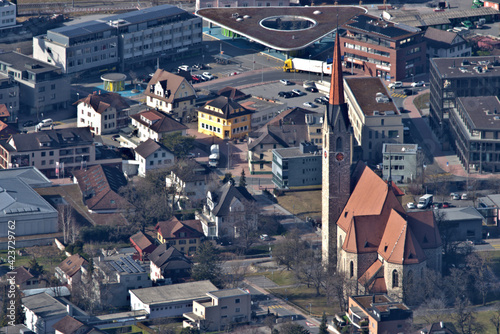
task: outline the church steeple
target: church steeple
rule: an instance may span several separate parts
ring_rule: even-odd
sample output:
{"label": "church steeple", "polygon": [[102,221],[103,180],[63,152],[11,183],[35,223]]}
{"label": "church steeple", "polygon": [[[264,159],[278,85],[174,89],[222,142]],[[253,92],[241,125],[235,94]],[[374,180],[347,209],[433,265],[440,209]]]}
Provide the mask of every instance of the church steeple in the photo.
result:
{"label": "church steeple", "polygon": [[344,103],[343,77],[342,72],[342,67],[340,45],[339,34],[337,28],[333,55],[332,72],[330,89],[329,98],[329,105],[339,105]]}

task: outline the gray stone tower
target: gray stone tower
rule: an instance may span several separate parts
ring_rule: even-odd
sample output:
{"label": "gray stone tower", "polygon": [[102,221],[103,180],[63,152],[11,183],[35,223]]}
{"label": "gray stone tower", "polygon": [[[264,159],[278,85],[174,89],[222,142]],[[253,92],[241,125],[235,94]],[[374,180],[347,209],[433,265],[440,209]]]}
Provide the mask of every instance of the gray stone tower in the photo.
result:
{"label": "gray stone tower", "polygon": [[335,269],[337,261],[337,221],[349,198],[351,191],[352,139],[351,125],[348,114],[348,106],[344,99],[343,80],[339,36],[337,32],[336,36],[333,57],[331,83],[329,97],[329,104],[326,109],[323,124],[322,195],[322,256],[324,265],[329,269]]}

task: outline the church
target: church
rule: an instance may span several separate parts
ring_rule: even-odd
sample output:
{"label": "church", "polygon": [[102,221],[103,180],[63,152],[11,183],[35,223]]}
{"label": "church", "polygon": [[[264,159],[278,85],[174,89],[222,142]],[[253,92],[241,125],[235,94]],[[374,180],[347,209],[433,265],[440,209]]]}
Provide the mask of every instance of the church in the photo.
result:
{"label": "church", "polygon": [[326,108],[323,126],[322,201],[322,250],[323,262],[328,269],[342,272],[354,285],[356,294],[385,293],[391,297],[402,300],[406,285],[425,276],[426,270],[431,269],[441,273],[442,245],[437,225],[432,211],[406,212],[398,198],[403,194],[393,182],[385,182],[361,161],[353,165],[353,138],[347,103],[345,102],[339,37],[337,33],[334,50],[329,103]]}

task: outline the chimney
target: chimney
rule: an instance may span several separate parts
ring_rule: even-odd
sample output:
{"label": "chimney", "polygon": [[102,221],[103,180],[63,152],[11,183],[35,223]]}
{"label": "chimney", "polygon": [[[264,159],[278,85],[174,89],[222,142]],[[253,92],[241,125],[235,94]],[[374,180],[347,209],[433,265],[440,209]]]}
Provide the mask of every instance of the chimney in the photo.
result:
{"label": "chimney", "polygon": [[70,304],[67,304],[67,312],[69,316],[73,316],[73,310]]}

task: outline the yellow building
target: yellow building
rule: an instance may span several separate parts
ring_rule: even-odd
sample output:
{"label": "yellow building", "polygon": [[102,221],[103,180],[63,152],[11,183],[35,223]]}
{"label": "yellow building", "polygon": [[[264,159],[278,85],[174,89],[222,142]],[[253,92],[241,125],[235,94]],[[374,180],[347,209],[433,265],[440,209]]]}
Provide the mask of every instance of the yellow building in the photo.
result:
{"label": "yellow building", "polygon": [[251,128],[251,117],[252,111],[243,107],[239,103],[220,95],[219,97],[206,103],[202,108],[198,109],[198,132],[209,135],[215,136],[224,139],[242,138],[250,132]]}

